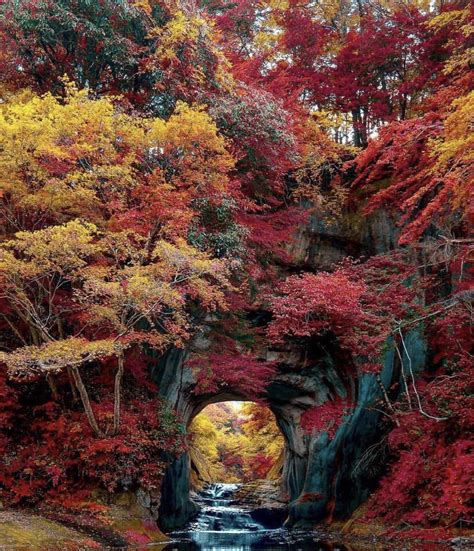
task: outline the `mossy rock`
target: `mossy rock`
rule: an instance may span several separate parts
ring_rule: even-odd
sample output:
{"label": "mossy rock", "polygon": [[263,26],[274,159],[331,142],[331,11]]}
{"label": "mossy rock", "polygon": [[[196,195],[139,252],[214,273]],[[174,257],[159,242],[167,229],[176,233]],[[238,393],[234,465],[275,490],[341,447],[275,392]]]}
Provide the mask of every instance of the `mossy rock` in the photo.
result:
{"label": "mossy rock", "polygon": [[[106,514],[108,527],[126,540],[131,546],[162,543],[166,543],[170,541],[157,526],[156,522],[151,516],[149,511],[143,506],[139,502],[134,492],[123,492],[105,500],[107,504],[107,510]],[[160,549],[160,547],[153,546],[154,549]]]}
{"label": "mossy rock", "polygon": [[129,546],[135,548],[152,544],[154,549],[160,550],[171,540],[161,532],[148,510],[140,504],[134,492],[124,492],[111,497],[104,492],[96,491],[91,503],[102,507],[100,515],[83,514],[71,515],[58,511],[54,513],[54,520],[26,511],[0,510],[0,550],[63,551],[74,551],[94,549],[101,549],[118,546],[122,548]]}

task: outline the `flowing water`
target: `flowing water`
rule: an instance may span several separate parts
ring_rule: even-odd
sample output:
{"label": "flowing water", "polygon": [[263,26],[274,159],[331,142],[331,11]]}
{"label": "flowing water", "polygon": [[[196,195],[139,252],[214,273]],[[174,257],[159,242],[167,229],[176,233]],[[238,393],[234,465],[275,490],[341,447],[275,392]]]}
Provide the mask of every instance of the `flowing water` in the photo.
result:
{"label": "flowing water", "polygon": [[292,531],[281,528],[275,529],[269,529],[253,519],[250,510],[240,506],[233,498],[240,485],[217,483],[208,485],[198,496],[197,502],[201,509],[195,521],[190,524],[185,531],[174,533],[175,542],[169,545],[166,549],[170,551],[238,551],[263,550],[325,551],[332,550],[346,551],[346,547],[322,542],[317,539],[313,533]]}

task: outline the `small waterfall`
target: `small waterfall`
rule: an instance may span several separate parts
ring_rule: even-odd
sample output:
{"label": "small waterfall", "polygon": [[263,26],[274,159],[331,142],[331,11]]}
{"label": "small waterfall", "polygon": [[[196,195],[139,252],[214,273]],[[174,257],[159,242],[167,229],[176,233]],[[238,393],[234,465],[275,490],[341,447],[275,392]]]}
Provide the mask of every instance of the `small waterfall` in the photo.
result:
{"label": "small waterfall", "polygon": [[193,549],[203,551],[246,551],[252,549],[252,544],[259,540],[263,533],[267,532],[263,526],[252,519],[250,512],[237,505],[235,501],[234,496],[240,485],[236,484],[214,483],[207,486],[200,492],[195,500],[200,507],[200,511],[196,519],[190,524],[185,532],[175,533],[174,536],[189,538],[189,542],[176,546],[175,549]]}
{"label": "small waterfall", "polygon": [[193,525],[193,529],[200,531],[210,532],[224,532],[233,534],[250,533],[265,529],[262,525],[254,521],[248,511],[236,506],[233,496],[238,489],[240,485],[234,484],[215,483],[208,486],[200,493],[196,502],[200,505],[201,509],[200,514]]}
{"label": "small waterfall", "polygon": [[206,486],[196,497],[195,501],[200,507],[200,512],[194,521],[189,525],[185,531],[175,532],[171,535],[177,540],[165,549],[172,551],[249,551],[253,550],[280,551],[288,550],[301,551],[322,551],[331,550],[344,551],[346,547],[327,545],[312,533],[307,531],[298,533],[282,529],[268,529],[252,518],[252,510],[241,507],[236,499],[236,493],[241,485],[237,484],[214,483]]}

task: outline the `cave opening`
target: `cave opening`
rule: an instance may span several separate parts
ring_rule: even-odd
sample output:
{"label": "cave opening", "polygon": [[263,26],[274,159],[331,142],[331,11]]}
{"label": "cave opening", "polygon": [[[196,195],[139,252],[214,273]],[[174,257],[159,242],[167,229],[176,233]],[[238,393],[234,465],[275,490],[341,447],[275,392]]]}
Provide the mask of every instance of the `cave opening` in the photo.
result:
{"label": "cave opening", "polygon": [[[269,477],[278,473],[276,483],[277,489],[270,500],[272,516],[281,520],[275,513],[276,507],[286,526],[302,526],[315,518],[323,520],[334,514],[343,519],[366,497],[366,483],[361,476],[356,479],[350,475],[354,464],[364,450],[359,434],[369,435],[362,441],[368,445],[374,444],[376,419],[374,412],[359,406],[347,421],[329,436],[326,431],[302,426],[302,416],[309,412],[313,421],[318,411],[324,412],[325,405],[344,401],[370,403],[378,390],[377,385],[369,386],[369,378],[359,380],[353,373],[350,364],[329,341],[323,349],[301,355],[295,352],[293,356],[280,358],[278,371],[269,383],[262,398],[267,406],[268,418],[274,419],[279,430],[281,455],[263,480],[270,483]],[[186,362],[186,354],[173,349],[157,363],[152,374],[162,396],[176,411],[187,433],[193,430],[193,421],[211,405],[245,402],[238,407],[246,407],[256,399],[241,390],[237,383],[197,391],[195,373]],[[156,512],[162,531],[169,532],[181,529],[199,514],[200,506],[195,494],[207,484],[197,463],[208,464],[196,457],[196,438],[191,435],[186,448],[181,455],[171,460],[165,472],[159,495]],[[240,479],[248,475],[244,465],[230,474]],[[208,474],[208,481],[219,481],[219,474]],[[389,385],[391,374],[382,376],[385,385]],[[213,461],[218,467],[220,461]]]}
{"label": "cave opening", "polygon": [[193,418],[188,428],[190,467],[190,481],[192,489],[200,489],[206,484],[215,482],[228,483],[249,483],[261,480],[269,480],[278,482],[281,476],[284,459],[285,440],[270,408],[263,404],[249,401],[225,401],[207,405]]}

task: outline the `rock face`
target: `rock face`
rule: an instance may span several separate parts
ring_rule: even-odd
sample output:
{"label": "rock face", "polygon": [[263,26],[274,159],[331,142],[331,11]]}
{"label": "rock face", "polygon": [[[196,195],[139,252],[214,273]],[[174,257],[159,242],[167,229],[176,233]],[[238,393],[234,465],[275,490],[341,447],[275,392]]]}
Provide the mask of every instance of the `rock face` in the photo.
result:
{"label": "rock face", "polygon": [[[284,460],[281,489],[281,497],[289,502],[288,525],[312,524],[332,518],[346,518],[366,499],[374,481],[361,469],[356,469],[368,447],[379,442],[379,413],[366,408],[376,400],[381,398],[381,390],[373,375],[355,376],[351,369],[342,370],[341,366],[347,363],[336,349],[331,350],[330,343],[325,343],[324,350],[318,348],[312,351],[312,356],[299,357],[294,353],[272,351],[272,357],[277,356],[280,363],[280,372],[268,388],[267,400],[285,439]],[[171,402],[187,424],[208,404],[232,399],[245,401],[245,397],[228,391],[212,394],[197,395],[193,393],[195,383],[192,372],[184,365],[185,351],[170,351],[154,368],[153,375],[162,396]],[[160,526],[165,530],[171,530],[181,526],[196,513],[196,507],[190,498],[190,460],[188,454],[184,454],[167,469],[163,485],[159,517]],[[338,430],[332,440],[325,434],[306,434],[300,426],[301,415],[310,407],[317,406],[338,397],[349,399],[357,405],[352,414]],[[425,344],[416,333],[407,336],[406,342],[415,369],[422,369],[425,358]],[[401,377],[393,354],[387,354],[381,379],[387,389]]]}
{"label": "rock face", "polygon": [[250,511],[250,516],[257,522],[268,529],[273,529],[281,527],[288,515],[288,505],[286,501],[282,496],[278,481],[268,480],[257,480],[243,484],[237,491],[234,496],[240,506]]}
{"label": "rock face", "polygon": [[[375,481],[363,468],[365,451],[380,441],[380,414],[368,408],[374,401],[382,397],[380,383],[370,374],[359,376],[351,358],[344,355],[335,342],[317,341],[308,350],[264,350],[261,355],[270,360],[277,361],[279,366],[278,374],[268,387],[266,399],[275,416],[285,440],[280,499],[289,502],[287,525],[301,525],[346,518],[366,499]],[[325,269],[336,260],[348,255],[363,251],[374,253],[392,249],[396,240],[396,231],[393,223],[386,214],[381,213],[366,221],[365,225],[326,228],[324,224],[313,218],[309,226],[301,231],[292,251],[300,263],[315,269]],[[194,393],[196,382],[192,370],[186,367],[185,361],[189,353],[185,350],[172,350],[157,360],[152,370],[152,377],[158,387],[160,395],[176,409],[186,425],[208,404],[229,400],[244,400],[248,398],[227,388],[208,394]],[[168,468],[163,484],[159,517],[160,526],[166,531],[180,527],[196,513],[196,507],[190,498],[190,462],[188,454],[184,454]],[[306,434],[300,426],[301,415],[308,409],[339,398],[347,399],[356,406],[349,418],[340,426],[332,439],[325,433]],[[417,333],[407,335],[406,344],[415,369],[422,369],[425,361],[426,345]],[[400,379],[399,364],[393,354],[387,353],[380,380],[387,390]],[[193,349],[205,349],[207,344],[205,336],[201,335],[193,344]]]}

